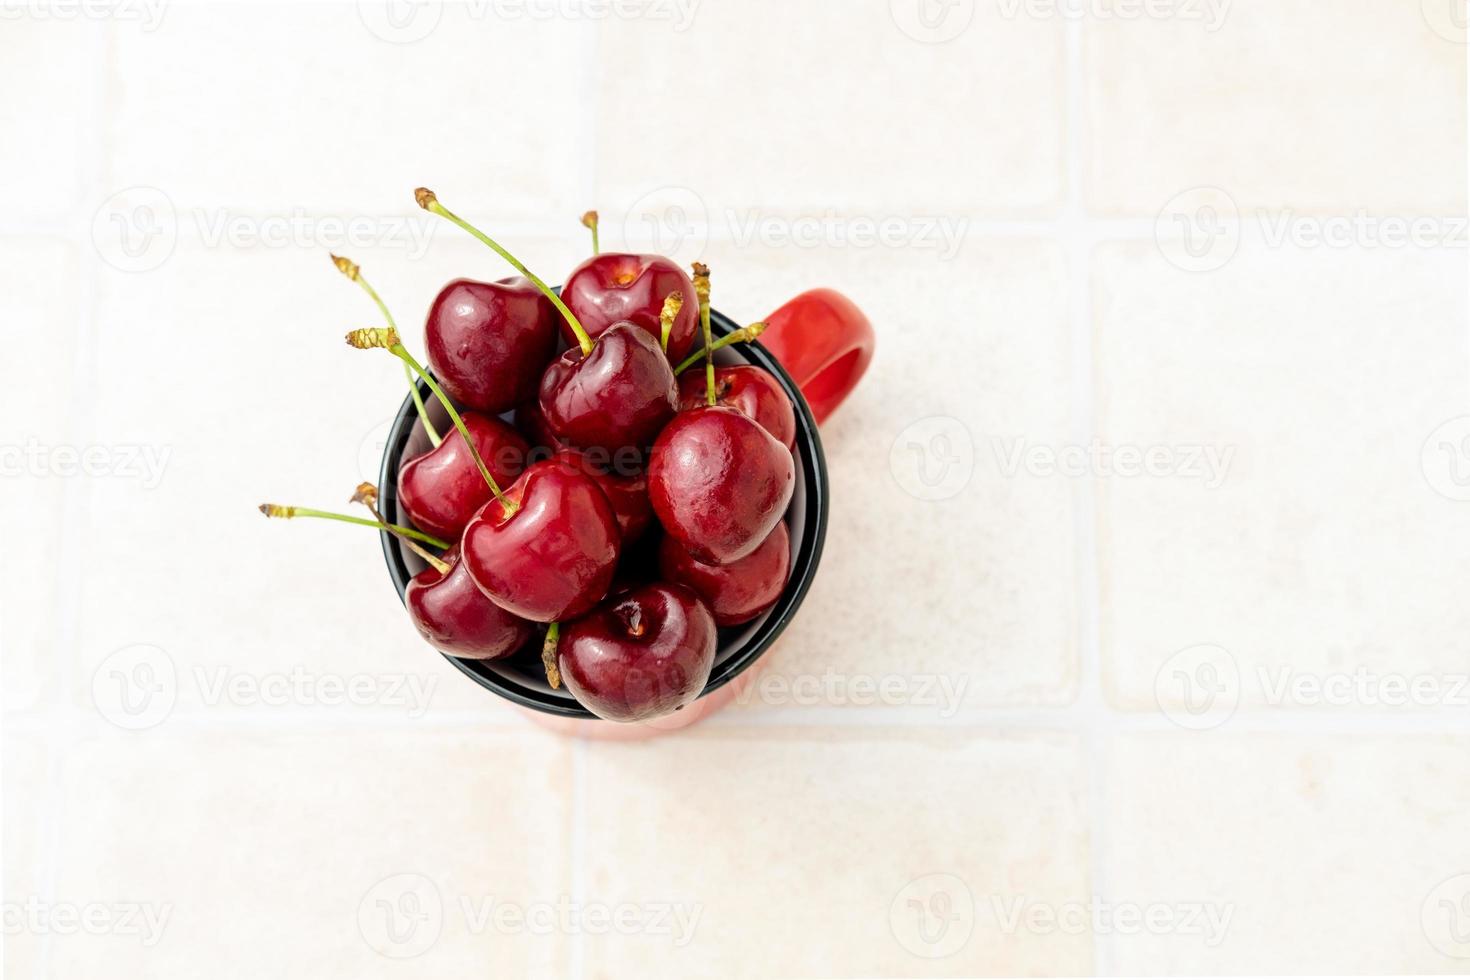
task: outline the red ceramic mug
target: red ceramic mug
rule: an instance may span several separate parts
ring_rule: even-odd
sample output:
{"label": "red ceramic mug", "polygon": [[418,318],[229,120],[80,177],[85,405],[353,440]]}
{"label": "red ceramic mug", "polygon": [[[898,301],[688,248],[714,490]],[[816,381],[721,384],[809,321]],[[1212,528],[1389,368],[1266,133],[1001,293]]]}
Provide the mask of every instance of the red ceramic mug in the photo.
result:
{"label": "red ceramic mug", "polygon": [[[797,487],[787,513],[792,555],[791,579],[776,606],[754,622],[721,630],[714,667],[703,695],[674,715],[642,724],[617,724],[598,719],[580,706],[564,688],[553,692],[545,681],[538,657],[521,656],[494,662],[447,659],[476,682],[512,702],[536,723],[570,735],[612,739],[641,738],[686,727],[723,708],[753,686],[759,671],[757,664],[794,615],[815,575],[825,538],[830,492],[817,425],[828,417],[856,387],[871,363],[876,340],[869,320],[849,299],[831,289],[816,289],[796,297],[766,319],[768,327],[758,343],[732,345],[716,352],[717,364],[751,363],[773,374],[794,403],[797,425],[795,452]],[[407,520],[396,497],[399,463],[430,449],[411,398],[406,398],[390,430],[379,480],[382,503],[391,520]],[[409,580],[425,566],[395,538],[384,533],[381,540],[391,577],[401,598]],[[734,331],[740,325],[712,310],[712,326],[718,338]]]}

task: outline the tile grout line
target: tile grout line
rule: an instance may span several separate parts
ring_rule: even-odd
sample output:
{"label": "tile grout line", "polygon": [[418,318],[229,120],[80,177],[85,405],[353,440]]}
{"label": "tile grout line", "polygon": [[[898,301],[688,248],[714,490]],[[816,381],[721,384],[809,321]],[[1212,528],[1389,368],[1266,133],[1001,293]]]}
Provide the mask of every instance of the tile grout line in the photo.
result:
{"label": "tile grout line", "polygon": [[[1073,487],[1076,568],[1073,573],[1079,589],[1078,653],[1080,672],[1078,697],[1073,709],[1080,717],[1086,785],[1087,864],[1090,895],[1108,895],[1108,830],[1105,782],[1111,744],[1106,703],[1102,695],[1102,673],[1099,540],[1097,530],[1099,490],[1096,481],[1083,480]],[[1065,28],[1065,104],[1067,160],[1067,188],[1064,235],[1070,286],[1069,319],[1070,323],[1073,431],[1078,445],[1089,445],[1098,430],[1092,329],[1091,256],[1095,223],[1090,220],[1085,203],[1085,172],[1086,160],[1084,31],[1081,22],[1069,22]],[[1114,950],[1110,937],[1095,931],[1091,937],[1093,975],[1111,976]]]}

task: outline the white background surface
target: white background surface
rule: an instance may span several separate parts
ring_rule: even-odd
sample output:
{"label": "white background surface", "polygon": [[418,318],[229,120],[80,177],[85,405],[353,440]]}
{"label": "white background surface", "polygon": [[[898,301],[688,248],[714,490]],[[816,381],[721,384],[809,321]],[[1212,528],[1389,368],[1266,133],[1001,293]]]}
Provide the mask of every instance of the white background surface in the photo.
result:
{"label": "white background surface", "polygon": [[[599,18],[570,3],[403,6],[381,4],[0,6],[0,309],[7,346],[3,616],[5,976],[914,976],[1464,971],[1470,964],[1470,602],[1470,441],[1464,13],[1439,0],[1156,2],[688,0],[625,4]],[[265,524],[253,509],[263,499],[337,508],[377,466],[378,441],[403,392],[397,365],[344,348],[339,336],[377,315],[327,264],[329,250],[350,254],[409,325],[448,278],[505,274],[495,255],[412,207],[421,183],[555,280],[586,253],[577,215],[599,206],[608,246],[657,247],[715,267],[715,305],[744,321],[817,284],[846,291],[876,322],[880,349],[869,379],[823,431],[837,495],[822,573],[756,695],[689,733],[634,745],[567,741],[536,730],[425,650],[397,606],[372,536],[332,524]]]}

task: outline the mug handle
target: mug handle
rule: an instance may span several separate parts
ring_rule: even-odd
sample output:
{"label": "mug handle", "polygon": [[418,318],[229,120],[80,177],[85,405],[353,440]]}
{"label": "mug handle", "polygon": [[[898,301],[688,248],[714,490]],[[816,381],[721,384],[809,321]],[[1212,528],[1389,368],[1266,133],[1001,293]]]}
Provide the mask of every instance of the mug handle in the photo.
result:
{"label": "mug handle", "polygon": [[855,388],[869,367],[875,351],[876,339],[871,323],[851,300],[832,289],[815,289],[799,295],[766,318],[767,330],[758,341],[777,358],[801,390],[816,421],[820,424],[833,413]]}

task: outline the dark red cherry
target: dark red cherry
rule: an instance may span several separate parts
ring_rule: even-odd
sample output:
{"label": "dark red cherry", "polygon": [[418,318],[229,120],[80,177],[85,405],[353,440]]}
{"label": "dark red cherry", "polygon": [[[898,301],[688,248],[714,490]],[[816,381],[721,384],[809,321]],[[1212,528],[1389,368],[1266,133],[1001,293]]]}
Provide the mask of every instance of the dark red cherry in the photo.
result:
{"label": "dark red cherry", "polygon": [[519,276],[491,283],[460,279],[445,285],[432,304],[426,321],[425,342],[429,365],[445,390],[457,401],[470,408],[496,415],[535,395],[538,377],[555,352],[558,312],[532,283]]}
{"label": "dark red cherry", "polygon": [[493,498],[478,512],[465,529],[461,548],[471,577],[482,592],[502,608],[533,622],[553,622],[588,613],[606,594],[615,572],[620,546],[620,533],[614,512],[602,490],[591,479],[548,460],[532,465],[504,494],[509,505]]}
{"label": "dark red cherry", "polygon": [[650,444],[676,411],[678,391],[674,374],[656,339],[630,323],[619,323],[606,330],[585,357],[579,347],[569,349],[547,367],[541,380],[539,399],[542,414],[553,433],[571,445],[615,453],[630,447],[642,450]]}
{"label": "dark red cherry", "polygon": [[599,717],[616,722],[648,721],[671,713],[695,700],[707,685],[716,652],[717,633],[715,619],[695,593],[682,586],[656,582],[610,598],[593,613],[562,626],[556,661],[563,680],[578,702]]}
{"label": "dark red cherry", "polygon": [[704,407],[681,413],[663,430],[654,446],[648,468],[649,493],[655,512],[666,531],[702,562],[709,564],[730,564],[754,552],[782,519],[794,491],[795,471],[791,453],[758,423],[732,408]]}
{"label": "dark red cherry", "polygon": [[450,567],[446,573],[432,566],[417,574],[407,585],[404,595],[407,610],[419,633],[438,650],[462,659],[493,660],[508,657],[527,644],[535,632],[532,624],[497,606],[476,587],[460,557],[459,547],[452,547],[439,558]]}
{"label": "dark red cherry", "polygon": [[[563,286],[561,297],[591,337],[596,338],[618,322],[630,322],[645,330],[658,342],[661,338],[661,315],[667,296],[676,293],[683,295],[683,305],[671,329],[667,355],[672,364],[683,360],[692,348],[700,325],[698,302],[692,280],[676,263],[662,256],[619,253],[603,253],[584,262],[573,271]],[[564,320],[560,328],[567,342],[575,346],[578,339]]]}
{"label": "dark red cherry", "polygon": [[629,468],[614,463],[609,467],[600,466],[588,453],[572,448],[566,448],[557,452],[551,459],[555,462],[592,479],[604,493],[612,507],[620,529],[622,543],[626,546],[641,537],[653,520],[653,510],[648,496],[646,476],[640,471],[623,473]]}
{"label": "dark red cherry", "polygon": [[744,558],[722,566],[709,565],[699,561],[675,538],[666,534],[660,542],[659,565],[661,578],[688,586],[706,602],[719,626],[733,626],[751,621],[775,606],[784,590],[790,575],[790,541],[786,524],[783,520],[756,549]]}
{"label": "dark red cherry", "polygon": [[[414,525],[429,533],[452,541],[457,540],[469,521],[493,495],[457,428],[451,428],[438,447],[405,463],[400,470],[398,484],[399,499]],[[530,447],[517,431],[499,419],[465,411],[462,418],[478,451],[499,486],[506,486],[513,482],[527,467]]]}
{"label": "dark red cherry", "polygon": [[[762,368],[752,365],[716,367],[715,378],[716,404],[734,409],[755,420],[790,450],[794,450],[796,430],[795,414],[790,400],[774,377]],[[707,404],[707,384],[705,372],[696,367],[680,376],[680,410],[690,410]]]}

